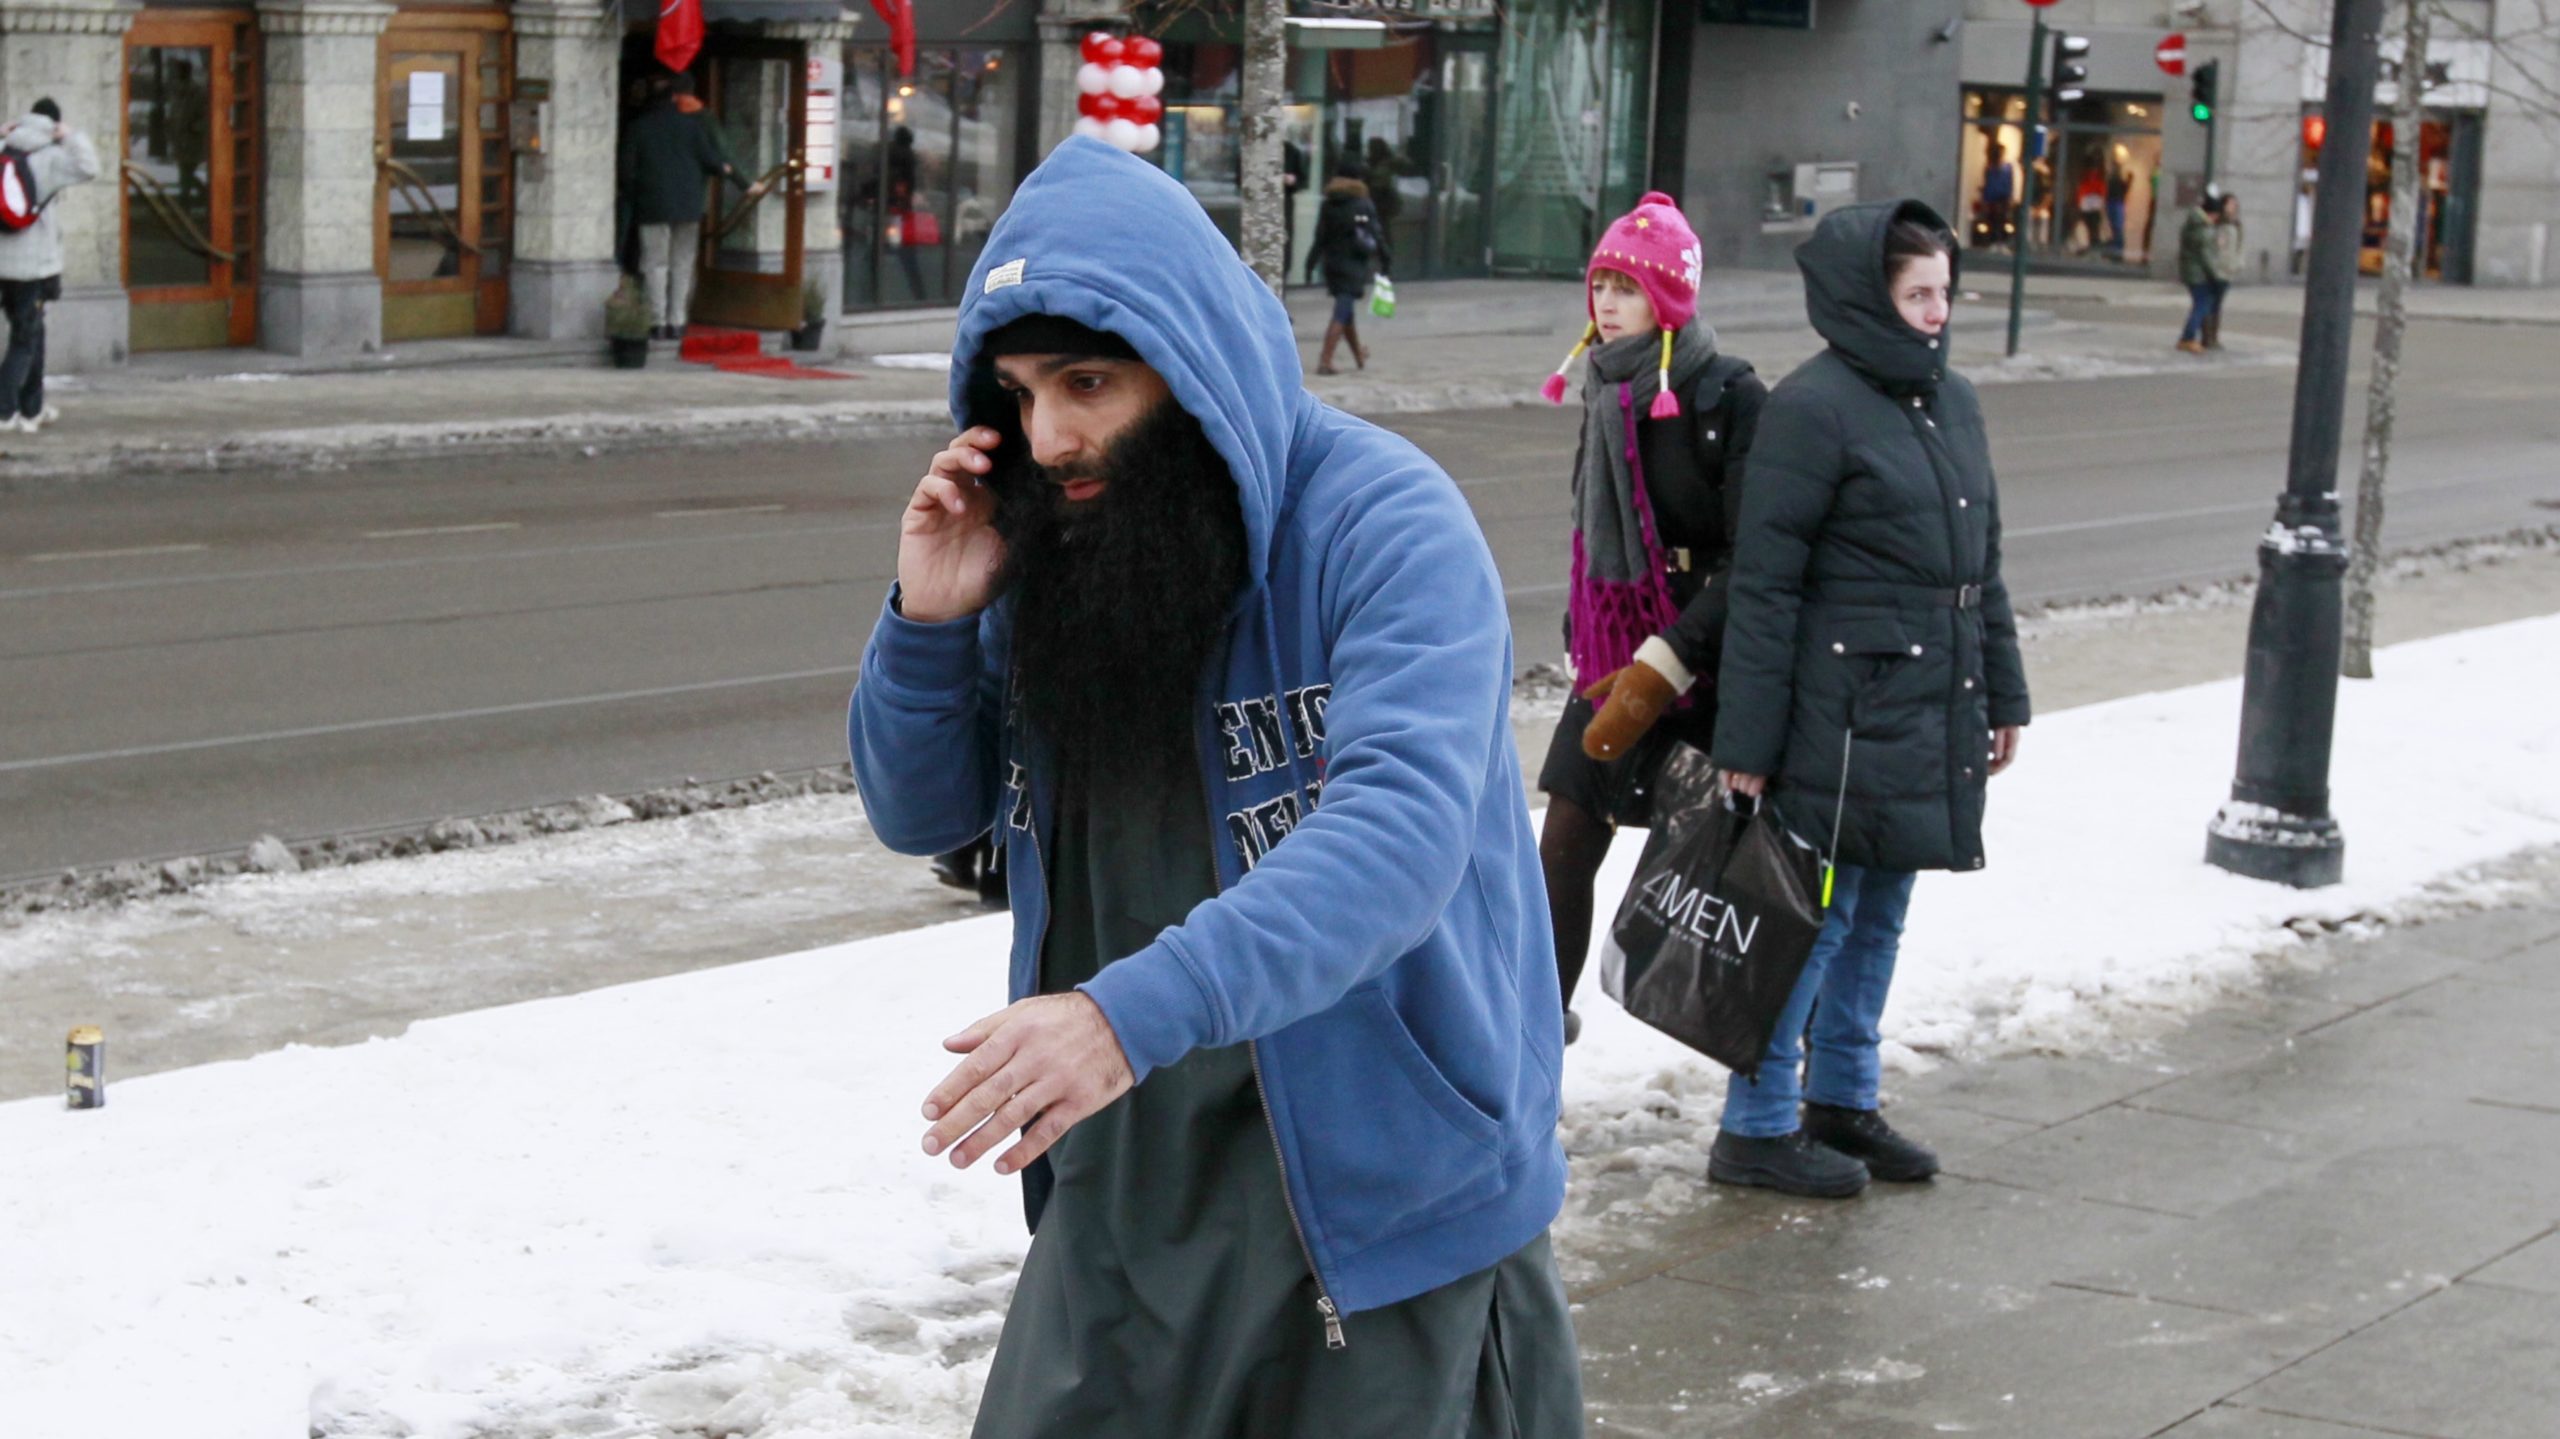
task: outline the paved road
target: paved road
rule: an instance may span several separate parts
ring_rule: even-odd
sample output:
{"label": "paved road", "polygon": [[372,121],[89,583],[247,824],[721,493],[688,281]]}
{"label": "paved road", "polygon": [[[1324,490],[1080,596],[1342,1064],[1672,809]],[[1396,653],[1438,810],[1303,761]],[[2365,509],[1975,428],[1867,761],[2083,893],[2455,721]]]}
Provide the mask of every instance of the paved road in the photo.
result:
{"label": "paved road", "polygon": [[[0,814],[0,877],[236,847],[262,831],[297,837],[344,833],[669,783],[832,764],[841,757],[840,703],[892,570],[894,519],[932,438],[909,443],[378,467],[336,473],[102,484],[0,499]],[[1985,390],[2003,485],[2012,589],[2035,600],[2139,592],[2245,573],[2282,473],[2290,372],[2212,373]],[[2560,411],[2548,402],[2549,329],[2438,324],[2414,326],[2390,529],[2395,544],[2495,532],[2551,518],[2560,494]],[[1502,563],[1524,660],[1552,654],[1563,566],[1568,417],[1541,409],[1398,417],[1395,422],[1460,477]]]}

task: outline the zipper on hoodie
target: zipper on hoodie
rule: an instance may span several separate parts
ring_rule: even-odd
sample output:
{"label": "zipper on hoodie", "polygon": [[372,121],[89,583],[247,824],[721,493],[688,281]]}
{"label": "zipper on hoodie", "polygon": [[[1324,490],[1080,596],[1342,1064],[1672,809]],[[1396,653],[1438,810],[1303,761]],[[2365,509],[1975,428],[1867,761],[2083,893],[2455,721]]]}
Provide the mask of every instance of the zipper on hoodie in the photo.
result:
{"label": "zipper on hoodie", "polygon": [[1054,911],[1048,897],[1049,876],[1040,837],[1042,824],[1037,789],[1027,763],[1024,769],[1025,803],[1031,814],[1029,837],[1043,897],[1041,919],[1035,938],[1032,995],[1042,993],[1042,971],[1045,953],[1045,941]]}
{"label": "zipper on hoodie", "polygon": [[1247,1045],[1256,1081],[1257,1094],[1271,1139],[1280,1175],[1284,1207],[1317,1289],[1316,1307],[1323,1325],[1327,1350],[1342,1350],[1348,1347],[1340,1314],[1318,1270],[1290,1189],[1288,1167],[1264,1086],[1258,1041],[1249,1041]]}
{"label": "zipper on hoodie", "polygon": [[[1317,1292],[1317,1307],[1328,1351],[1348,1348],[1341,1316],[1317,1265],[1290,1187],[1288,1163],[1267,1095],[1259,1042],[1248,1041],[1247,1048],[1256,1086],[1256,1096],[1272,1146],[1280,1180],[1284,1210]],[[1206,742],[1195,744],[1195,761],[1202,766],[1202,792],[1206,802],[1213,846],[1221,842],[1224,818],[1219,798],[1226,786],[1222,769],[1209,765]],[[1230,654],[1220,654],[1217,664],[1204,672],[1201,700],[1210,715],[1215,716],[1217,677],[1225,672]],[[1296,734],[1284,733],[1290,791],[1303,802],[1304,789],[1297,784]],[[1271,657],[1275,704],[1279,704],[1285,692],[1285,677],[1279,673],[1276,644]],[[1266,643],[1271,643],[1266,612]]]}

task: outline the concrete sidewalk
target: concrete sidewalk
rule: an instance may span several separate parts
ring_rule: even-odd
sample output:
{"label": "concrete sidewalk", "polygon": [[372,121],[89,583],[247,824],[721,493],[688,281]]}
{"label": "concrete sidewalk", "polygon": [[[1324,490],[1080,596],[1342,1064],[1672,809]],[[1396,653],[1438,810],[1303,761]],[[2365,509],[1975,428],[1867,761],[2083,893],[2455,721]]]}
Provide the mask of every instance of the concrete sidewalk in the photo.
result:
{"label": "concrete sidewalk", "polygon": [[[2419,284],[2407,291],[2407,311],[2412,319],[2466,323],[2560,325],[2560,288],[2528,289]],[[2131,311],[2186,311],[2190,300],[2182,285],[2157,280],[2089,275],[2030,274],[2026,288],[2027,305],[2060,308],[2078,317],[2093,305]],[[2297,282],[2234,285],[2224,302],[2227,313],[2258,316],[2300,317],[2304,291]],[[2379,292],[2378,280],[2361,280],[2356,294],[2359,317],[2375,315]],[[2006,302],[2006,276],[1984,281],[1999,285],[1996,297],[1986,292],[1985,298]]]}
{"label": "concrete sidewalk", "polygon": [[1698,1185],[1693,1206],[1637,1225],[1574,1287],[1593,1434],[1809,1439],[1958,1433],[2038,1439],[2345,1439],[2374,1434],[2544,1439],[2560,1393],[2560,1048],[2560,855],[2545,853],[2508,867],[2523,897],[2506,907],[2316,948],[2290,979],[2115,1058],[2018,1058],[1944,1069],[1889,1096],[1897,1122],[1942,1144],[1948,1172],[1929,1186],[1879,1186],[1852,1202],[1810,1202]]}
{"label": "concrete sidewalk", "polygon": [[[815,360],[852,378],[793,382],[725,373],[682,362],[663,344],[643,371],[612,370],[597,349],[499,340],[425,342],[400,346],[359,366],[321,369],[247,351],[147,357],[120,372],[63,378],[55,388],[63,423],[41,434],[0,441],[0,487],[115,475],[323,467],[532,447],[573,455],[635,446],[853,437],[945,425],[944,355],[950,347],[952,311],[864,318],[846,326],[847,354]],[[1329,305],[1320,292],[1293,290],[1288,300],[1315,394],[1358,413],[1527,405],[1581,330],[1584,312],[1577,282],[1487,280],[1407,284],[1398,316],[1365,323],[1371,365],[1328,379],[1311,374]],[[2068,379],[2290,362],[2282,345],[2235,335],[2228,354],[2205,360],[2168,353],[2147,316],[2126,325],[2058,323],[2038,312],[2027,355],[1993,362],[2006,294],[1960,305],[1955,358],[1979,382]],[[1800,282],[1793,275],[1729,271],[1709,277],[1701,312],[1772,380],[1819,348],[1803,316]]]}

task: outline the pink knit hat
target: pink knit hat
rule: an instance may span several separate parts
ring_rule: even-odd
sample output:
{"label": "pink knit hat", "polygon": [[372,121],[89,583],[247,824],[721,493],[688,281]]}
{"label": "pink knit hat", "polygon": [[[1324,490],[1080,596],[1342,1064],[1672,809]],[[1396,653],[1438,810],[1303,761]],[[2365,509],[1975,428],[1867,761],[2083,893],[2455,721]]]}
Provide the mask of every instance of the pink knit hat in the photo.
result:
{"label": "pink knit hat", "polygon": [[[1661,384],[1648,414],[1655,419],[1676,417],[1681,411],[1668,382],[1674,334],[1694,318],[1702,272],[1702,247],[1671,196],[1649,191],[1630,212],[1611,225],[1595,250],[1586,271],[1586,305],[1590,277],[1603,269],[1628,274],[1644,292],[1662,329]],[[1543,392],[1551,403],[1562,403],[1569,367],[1597,338],[1596,318],[1587,328],[1581,340],[1545,384]]]}

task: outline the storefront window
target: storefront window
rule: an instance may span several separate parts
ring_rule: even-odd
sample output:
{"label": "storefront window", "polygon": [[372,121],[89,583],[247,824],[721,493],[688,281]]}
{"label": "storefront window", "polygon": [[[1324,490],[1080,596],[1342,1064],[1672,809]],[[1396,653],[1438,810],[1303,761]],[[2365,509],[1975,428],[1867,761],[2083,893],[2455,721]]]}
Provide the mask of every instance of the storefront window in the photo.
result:
{"label": "storefront window", "polygon": [[2152,95],[2091,95],[2062,108],[2049,153],[2029,154],[2026,95],[2013,87],[1965,87],[1961,155],[1960,238],[1968,248],[2007,251],[2014,239],[2027,172],[2032,167],[2036,197],[2026,228],[2033,257],[2105,265],[2147,266],[2154,247],[2161,162],[2160,97]]}
{"label": "storefront window", "polygon": [[1240,154],[1236,114],[1241,96],[1241,46],[1221,42],[1168,43],[1163,66],[1166,78],[1162,144],[1152,158],[1189,190],[1232,243],[1237,238],[1240,201]]}
{"label": "storefront window", "polygon": [[1510,7],[1502,51],[1501,111],[1497,124],[1492,245],[1497,268],[1535,273],[1578,273],[1605,220],[1638,199],[1646,166],[1646,128],[1651,111],[1652,0],[1527,0]]}
{"label": "storefront window", "polygon": [[900,77],[883,47],[852,47],[846,54],[839,210],[844,239],[844,302],[849,309],[952,304],[1020,178],[1025,54],[1014,47],[925,49],[919,53],[915,75]]}
{"label": "storefront window", "polygon": [[1020,92],[1009,56],[998,50],[959,50],[951,52],[954,137],[949,174],[951,192],[950,263],[954,284],[963,283],[976,264],[996,220],[1008,204],[1017,182],[1015,149],[1022,118]]}
{"label": "storefront window", "polygon": [[[1487,39],[1466,33],[1413,27],[1375,50],[1295,50],[1282,133],[1309,177],[1290,209],[1291,279],[1303,281],[1306,254],[1326,182],[1346,160],[1358,169],[1385,224],[1399,277],[1481,273],[1484,248],[1482,190],[1491,112]],[[1236,115],[1241,97],[1240,46],[1220,40],[1167,44],[1164,143],[1154,158],[1187,187],[1231,242],[1237,238],[1240,212],[1240,154]]]}
{"label": "storefront window", "polygon": [[[2438,111],[2427,114],[2420,132],[2418,233],[2422,238],[2415,271],[2419,279],[2470,282],[2470,228],[2478,175],[2480,116],[2472,111]],[[2374,122],[2365,178],[2366,194],[2360,268],[2368,274],[2380,274],[2391,215],[2396,131],[2391,120]],[[2293,272],[2300,273],[2308,244],[2319,157],[2328,134],[2318,106],[2310,106],[2303,119],[2300,175],[2290,245]]]}
{"label": "storefront window", "polygon": [[1389,237],[1393,254],[1420,256],[1431,191],[1431,168],[1424,100],[1432,58],[1431,36],[1425,32],[1397,37],[1397,42],[1376,50],[1327,51],[1327,173],[1346,157],[1356,157]]}

